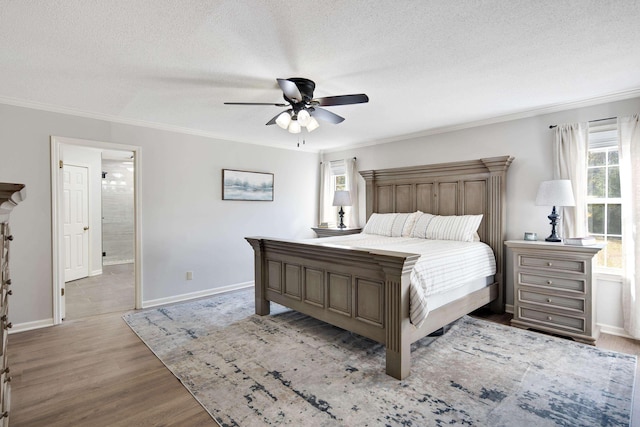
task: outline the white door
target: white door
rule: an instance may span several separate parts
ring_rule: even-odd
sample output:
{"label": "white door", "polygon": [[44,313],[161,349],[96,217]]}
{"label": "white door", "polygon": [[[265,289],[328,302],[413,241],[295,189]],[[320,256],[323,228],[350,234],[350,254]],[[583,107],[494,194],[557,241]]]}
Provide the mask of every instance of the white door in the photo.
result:
{"label": "white door", "polygon": [[87,277],[89,272],[88,261],[89,257],[88,236],[89,225],[88,210],[88,168],[68,165],[64,165],[63,170],[64,196],[63,204],[65,264],[65,282]]}

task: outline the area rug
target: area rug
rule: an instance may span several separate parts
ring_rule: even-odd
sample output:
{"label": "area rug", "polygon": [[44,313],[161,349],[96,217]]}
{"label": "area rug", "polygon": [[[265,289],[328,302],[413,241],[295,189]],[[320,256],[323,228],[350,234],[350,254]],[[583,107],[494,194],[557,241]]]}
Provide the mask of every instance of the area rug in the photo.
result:
{"label": "area rug", "polygon": [[262,317],[253,314],[253,292],[243,291],[210,298],[125,314],[124,319],[145,343],[222,426],[286,425],[291,426],[557,426],[627,426],[630,422],[636,357],[465,316],[459,320],[441,337],[423,339],[412,346],[412,374],[401,382],[384,374],[384,346],[274,304],[271,315]]}

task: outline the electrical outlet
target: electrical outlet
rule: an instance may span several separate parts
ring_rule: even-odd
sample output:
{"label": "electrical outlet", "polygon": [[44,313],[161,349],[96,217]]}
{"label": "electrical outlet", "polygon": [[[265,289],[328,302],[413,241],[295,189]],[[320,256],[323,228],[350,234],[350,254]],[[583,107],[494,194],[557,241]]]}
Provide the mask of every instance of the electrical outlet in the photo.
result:
{"label": "electrical outlet", "polygon": [[193,280],[193,272],[191,271],[187,271],[186,274],[186,280]]}

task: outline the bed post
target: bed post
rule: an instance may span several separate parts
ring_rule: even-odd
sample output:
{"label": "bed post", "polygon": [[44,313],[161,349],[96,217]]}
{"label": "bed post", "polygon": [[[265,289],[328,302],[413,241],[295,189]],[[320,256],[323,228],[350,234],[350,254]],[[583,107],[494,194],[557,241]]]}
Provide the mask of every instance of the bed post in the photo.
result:
{"label": "bed post", "polygon": [[255,288],[255,313],[259,315],[270,315],[270,302],[265,297],[266,288],[264,271],[265,271],[263,256],[263,240],[258,238],[245,238],[247,240],[254,250],[255,262],[254,260],[255,270],[254,286]]}
{"label": "bed post", "polygon": [[375,175],[373,170],[366,171],[359,171],[360,175],[364,178],[365,182],[365,196],[366,208],[366,219],[367,221],[375,210],[376,194],[374,186],[374,181]]}
{"label": "bed post", "polygon": [[499,157],[487,158],[480,159],[489,171],[488,186],[488,200],[489,218],[493,222],[488,228],[490,231],[486,239],[486,243],[493,249],[496,259],[496,270],[495,279],[498,284],[498,297],[490,303],[491,310],[497,313],[504,313],[505,309],[505,292],[504,249],[504,243],[506,235],[506,173],[514,158],[510,156],[503,156]]}
{"label": "bed post", "polygon": [[410,298],[410,274],[419,256],[415,254],[407,254],[406,258],[391,257],[383,255],[374,255],[378,263],[382,268],[385,275],[385,298],[386,306],[384,311],[385,315],[386,374],[400,380],[406,378],[410,373],[410,356],[411,336],[409,329],[414,327],[410,324],[409,310]]}

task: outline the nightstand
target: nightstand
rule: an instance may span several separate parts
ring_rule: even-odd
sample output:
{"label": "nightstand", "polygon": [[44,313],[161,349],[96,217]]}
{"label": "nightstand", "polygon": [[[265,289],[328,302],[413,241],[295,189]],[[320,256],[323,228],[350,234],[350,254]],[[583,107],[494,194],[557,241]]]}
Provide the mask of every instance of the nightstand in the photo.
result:
{"label": "nightstand", "polygon": [[603,245],[575,246],[543,241],[506,241],[505,245],[513,251],[514,312],[511,322],[512,326],[529,329],[533,329],[570,337],[577,341],[594,345],[599,333],[595,320],[595,285],[592,278],[593,258],[604,246]]}
{"label": "nightstand", "polygon": [[361,233],[362,228],[346,228],[342,229],[336,228],[324,228],[312,227],[318,237],[327,237],[344,235],[355,234]]}

